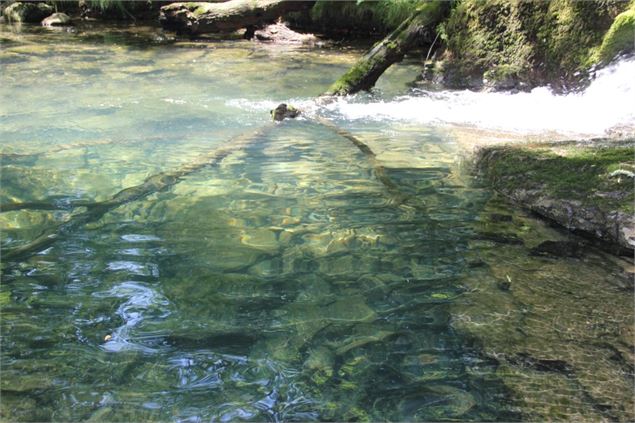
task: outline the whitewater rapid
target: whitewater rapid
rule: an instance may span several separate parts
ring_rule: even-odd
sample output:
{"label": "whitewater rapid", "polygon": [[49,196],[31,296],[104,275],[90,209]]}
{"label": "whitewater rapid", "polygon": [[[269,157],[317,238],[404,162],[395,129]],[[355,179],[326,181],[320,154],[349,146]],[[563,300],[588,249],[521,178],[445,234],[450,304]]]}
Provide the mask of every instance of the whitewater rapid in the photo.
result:
{"label": "whitewater rapid", "polygon": [[529,92],[508,93],[502,92],[445,91],[435,92],[416,90],[410,95],[398,97],[390,101],[364,103],[351,99],[339,101],[326,107],[348,119],[387,119],[432,124],[448,124],[469,125],[481,128],[532,134],[550,131],[575,135],[602,135],[614,128],[626,127],[635,128],[635,58],[622,60],[597,72],[596,77],[583,92],[556,95],[547,87],[536,88]]}
{"label": "whitewater rapid", "polygon": [[[388,99],[377,100],[375,96],[364,94],[340,98],[330,103],[317,105],[310,99],[291,99],[287,101],[310,113],[326,113],[332,117],[347,120],[398,121],[445,126],[464,126],[524,134],[556,133],[574,136],[604,136],[613,129],[635,131],[635,57],[621,59],[615,63],[596,72],[594,79],[584,91],[566,94],[555,94],[549,87],[539,87],[527,92],[477,92],[466,90],[429,91],[420,89],[413,89],[408,94]],[[273,101],[254,102],[239,99],[231,101],[232,105],[250,110],[266,110],[274,108],[277,103]]]}

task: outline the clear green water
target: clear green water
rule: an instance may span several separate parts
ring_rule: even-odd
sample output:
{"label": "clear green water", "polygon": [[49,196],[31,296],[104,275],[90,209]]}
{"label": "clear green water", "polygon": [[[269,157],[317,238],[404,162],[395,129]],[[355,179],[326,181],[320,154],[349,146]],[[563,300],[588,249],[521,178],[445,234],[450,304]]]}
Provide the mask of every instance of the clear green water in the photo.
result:
{"label": "clear green water", "polygon": [[[0,416],[8,421],[224,421],[363,420],[384,421],[602,419],[633,420],[633,299],[628,264],[589,247],[579,258],[532,257],[530,249],[543,241],[572,238],[506,206],[468,178],[451,132],[438,128],[379,121],[348,121],[341,117],[335,122],[368,142],[408,200],[398,204],[376,178],[366,157],[347,140],[309,120],[283,122],[233,151],[216,164],[188,175],[170,188],[110,210],[99,219],[65,232],[49,247],[34,255],[2,261]],[[169,42],[154,28],[100,27],[72,33],[1,26],[2,104],[2,204],[45,202],[56,210],[28,209],[0,212],[2,251],[11,251],[83,212],[80,202],[103,201],[157,173],[182,168],[235,136],[269,124],[266,105],[290,100],[305,105],[353,62],[359,51],[269,47],[242,41],[201,43]],[[385,98],[404,92],[418,67],[404,64],[392,71],[379,87]]]}

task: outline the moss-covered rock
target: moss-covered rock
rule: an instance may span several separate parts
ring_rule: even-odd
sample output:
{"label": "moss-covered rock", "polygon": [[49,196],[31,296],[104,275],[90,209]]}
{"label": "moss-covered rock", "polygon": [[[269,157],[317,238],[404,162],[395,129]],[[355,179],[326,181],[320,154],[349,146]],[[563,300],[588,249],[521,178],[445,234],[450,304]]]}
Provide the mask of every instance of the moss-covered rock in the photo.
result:
{"label": "moss-covered rock", "polygon": [[616,246],[618,252],[632,252],[635,247],[635,220],[633,216],[635,195],[631,170],[635,156],[635,148],[633,141],[615,142],[596,142],[592,144],[557,143],[546,145],[529,145],[521,147],[503,146],[484,148],[478,153],[476,163],[477,170],[492,187],[514,202],[560,224],[568,229],[586,234]]}
{"label": "moss-covered rock", "polygon": [[[622,1],[595,1],[583,2],[572,0],[537,1],[473,0],[463,0],[454,8],[450,17],[439,29],[446,46],[443,71],[445,84],[460,87],[472,87],[482,85],[495,88],[528,87],[546,83],[557,85],[575,82],[590,65],[589,55],[602,43],[604,35],[619,14],[629,7],[629,3]],[[620,22],[628,23],[628,16],[620,18]],[[623,40],[616,44],[623,47]],[[606,55],[611,54],[608,47]],[[628,25],[620,24],[620,28]]]}
{"label": "moss-covered rock", "polygon": [[17,2],[10,5],[4,9],[3,14],[5,22],[17,22],[36,23],[40,21],[53,13],[54,11],[53,7],[44,3],[37,3]]}
{"label": "moss-covered rock", "polygon": [[604,37],[602,43],[598,49],[594,50],[590,57],[590,64],[601,63],[607,63],[619,54],[635,50],[635,1],[631,1],[631,5],[629,9],[618,15]]}

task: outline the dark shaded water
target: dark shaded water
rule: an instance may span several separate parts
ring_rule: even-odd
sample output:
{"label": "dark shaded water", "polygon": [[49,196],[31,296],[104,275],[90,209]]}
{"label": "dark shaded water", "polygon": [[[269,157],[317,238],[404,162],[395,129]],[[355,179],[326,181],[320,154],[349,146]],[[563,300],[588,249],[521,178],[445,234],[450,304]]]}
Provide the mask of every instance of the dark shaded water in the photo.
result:
{"label": "dark shaded water", "polygon": [[[544,240],[567,240],[568,236],[500,203],[466,176],[451,130],[372,119],[351,121],[335,114],[333,119],[369,143],[406,200],[401,202],[377,180],[366,157],[348,141],[309,120],[285,122],[234,151],[219,162],[187,176],[171,188],[114,208],[102,217],[63,234],[55,243],[34,255],[3,261],[0,294],[2,341],[1,413],[4,420],[182,421],[289,420],[443,420],[598,419],[629,420],[633,418],[633,306],[628,264],[590,248],[580,257],[534,257],[529,251]],[[1,203],[45,202],[56,210],[27,209],[0,213],[3,250],[9,252],[84,211],[79,202],[102,201],[154,174],[183,167],[235,135],[268,123],[266,108],[291,98],[304,105],[347,67],[358,52],[273,48],[247,42],[165,43],[154,28],[82,30],[78,33],[16,32],[2,26],[2,98],[2,158]],[[395,69],[379,88],[386,98],[403,91],[417,68],[406,64]]]}

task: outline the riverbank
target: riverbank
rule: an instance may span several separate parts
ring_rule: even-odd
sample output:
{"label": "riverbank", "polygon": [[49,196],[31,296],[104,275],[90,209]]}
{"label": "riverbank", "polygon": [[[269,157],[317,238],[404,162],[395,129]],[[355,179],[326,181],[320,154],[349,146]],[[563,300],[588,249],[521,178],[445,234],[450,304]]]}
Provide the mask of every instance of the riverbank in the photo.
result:
{"label": "riverbank", "polygon": [[635,175],[633,160],[635,156],[635,140],[631,138],[622,140],[599,140],[488,146],[477,151],[475,159],[475,169],[485,183],[516,205],[530,210],[572,231],[602,242],[617,254],[632,255],[635,244],[635,232],[633,179]]}

